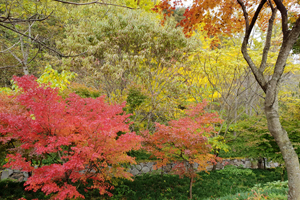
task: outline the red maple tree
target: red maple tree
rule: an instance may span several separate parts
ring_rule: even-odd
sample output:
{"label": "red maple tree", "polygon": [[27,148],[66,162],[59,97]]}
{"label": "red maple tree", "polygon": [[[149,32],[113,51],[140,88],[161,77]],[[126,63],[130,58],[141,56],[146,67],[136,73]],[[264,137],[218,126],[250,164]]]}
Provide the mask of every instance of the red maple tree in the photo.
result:
{"label": "red maple tree", "polygon": [[[181,176],[185,176],[190,178],[190,199],[192,199],[192,183],[194,182],[194,178],[197,176],[195,168],[199,171],[204,169],[206,172],[206,168],[209,164],[209,161],[215,162],[217,158],[211,154],[211,147],[209,144],[207,139],[213,131],[213,124],[219,123],[222,121],[217,114],[205,112],[204,108],[207,104],[204,100],[204,102],[189,108],[186,112],[186,116],[178,120],[173,120],[168,123],[168,126],[157,123],[156,126],[157,131],[152,134],[148,132],[144,132],[144,148],[153,154],[158,159],[156,167],[160,167],[165,166],[169,163],[174,163],[173,172]],[[194,167],[197,162],[198,167]]]}
{"label": "red maple tree", "polygon": [[[14,103],[9,105],[0,100],[0,134],[1,132],[0,142],[6,143],[14,139],[18,141],[17,146],[13,149],[14,153],[7,156],[9,160],[5,167],[31,172],[32,176],[25,182],[26,190],[31,190],[36,191],[40,188],[46,195],[51,194],[53,199],[84,198],[84,196],[77,191],[78,184],[86,185],[88,180],[92,181],[93,185],[85,189],[98,189],[101,194],[113,195],[108,191],[113,188],[111,181],[116,178],[122,178],[131,179],[131,174],[121,165],[127,163],[134,164],[136,160],[125,153],[131,150],[138,150],[141,146],[141,137],[129,131],[129,125],[128,116],[121,110],[126,104],[118,105],[110,105],[105,102],[104,97],[100,97],[95,99],[89,98],[82,98],[75,94],[71,94],[68,98],[64,99],[58,95],[58,89],[54,89],[37,83],[34,76],[24,76],[20,78],[13,77],[22,92],[15,96],[10,97]],[[50,158],[53,162],[45,166],[42,162]],[[23,112],[16,112],[15,109],[9,109],[16,106]],[[119,131],[125,133],[118,136]]]}

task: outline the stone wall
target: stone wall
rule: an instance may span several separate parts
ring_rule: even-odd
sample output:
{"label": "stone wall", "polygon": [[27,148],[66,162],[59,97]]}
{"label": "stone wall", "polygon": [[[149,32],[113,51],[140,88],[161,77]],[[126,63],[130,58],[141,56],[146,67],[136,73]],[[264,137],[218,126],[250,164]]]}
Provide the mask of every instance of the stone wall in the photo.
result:
{"label": "stone wall", "polygon": [[11,179],[16,180],[20,182],[22,181],[26,181],[28,177],[28,172],[21,172],[20,170],[16,170],[6,169],[2,171],[1,172],[1,180],[7,179]]}
{"label": "stone wall", "polygon": [[[169,173],[172,169],[174,166],[174,164],[169,164],[166,166],[157,170],[154,170],[153,167],[156,163],[154,162],[147,162],[143,163],[140,163],[136,165],[132,165],[129,171],[135,176],[150,172],[155,173],[161,173],[161,172],[165,173]],[[260,167],[259,164],[260,163],[256,160],[250,159],[245,158],[247,159],[223,159],[223,161],[222,162],[218,162],[216,166],[216,170],[220,170],[223,169],[225,165],[232,165],[237,166],[237,167],[242,165],[245,168],[249,168],[253,169],[260,168],[264,168],[264,163],[261,163]],[[266,162],[266,168],[274,168],[279,166],[279,164],[277,163],[273,163],[272,161],[270,162]],[[207,168],[208,171],[211,171],[213,169],[213,165],[211,163]],[[198,167],[198,163],[194,163],[194,168]]]}
{"label": "stone wall", "polygon": [[[147,173],[162,173],[166,174],[170,172],[174,166],[174,164],[167,164],[169,165],[163,167],[156,170],[155,171],[153,167],[156,163],[154,162],[141,162],[136,165],[132,165],[128,171],[135,176]],[[219,170],[223,169],[225,165],[243,166],[245,168],[249,168],[253,169],[260,168],[264,168],[264,162],[260,164],[257,160],[247,159],[223,159],[223,161],[218,163],[217,162],[216,169]],[[1,171],[1,180],[6,179],[13,179],[19,181],[26,181],[28,177],[28,173],[26,172],[22,172],[18,170],[4,169],[6,170]],[[266,162],[266,168],[272,168],[277,167],[280,165],[277,163],[273,163],[272,161],[270,162]],[[207,167],[207,171],[211,171],[213,167],[213,165],[212,164]],[[195,170],[198,166],[199,165],[195,162],[194,166]]]}

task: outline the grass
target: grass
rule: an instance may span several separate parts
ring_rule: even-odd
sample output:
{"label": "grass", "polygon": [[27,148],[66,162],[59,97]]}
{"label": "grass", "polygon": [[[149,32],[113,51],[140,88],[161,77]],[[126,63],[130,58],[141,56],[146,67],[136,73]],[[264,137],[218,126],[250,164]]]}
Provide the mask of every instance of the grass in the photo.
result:
{"label": "grass", "polygon": [[[251,199],[259,199],[259,195],[271,199],[284,199],[286,195],[287,187],[283,188],[280,184],[268,186],[267,182],[273,182],[281,179],[281,175],[273,169],[261,170],[263,169],[248,169],[230,168],[223,170],[210,172],[209,174],[204,172],[199,173],[199,177],[193,185],[193,195],[194,199],[208,200]],[[96,191],[85,193],[81,187],[79,191],[86,196],[87,199],[139,200],[146,199],[164,200],[168,199],[185,200],[187,199],[189,190],[189,178],[180,179],[177,175],[157,175],[146,174],[141,176],[137,176],[133,182],[125,180],[120,180],[112,192],[115,195],[111,198],[107,196],[101,197]],[[25,191],[23,191],[22,183],[18,183],[7,181],[0,181],[0,199],[4,199],[8,200],[17,199],[23,197],[30,199],[36,198],[45,199],[45,198],[41,192],[36,193]],[[257,190],[250,191],[254,188]]]}

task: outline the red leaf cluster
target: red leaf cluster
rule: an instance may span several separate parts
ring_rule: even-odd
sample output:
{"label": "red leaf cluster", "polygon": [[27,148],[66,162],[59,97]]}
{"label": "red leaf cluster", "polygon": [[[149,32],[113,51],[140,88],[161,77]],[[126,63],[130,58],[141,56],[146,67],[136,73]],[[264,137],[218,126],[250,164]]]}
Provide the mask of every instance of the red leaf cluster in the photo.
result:
{"label": "red leaf cluster", "polygon": [[[127,163],[135,163],[134,159],[126,154],[127,151],[140,149],[141,145],[141,137],[129,132],[129,125],[128,116],[121,110],[126,104],[118,105],[110,105],[105,102],[104,97],[100,97],[95,99],[89,98],[82,98],[75,94],[71,94],[68,99],[64,99],[58,95],[58,90],[47,87],[38,85],[33,76],[24,76],[20,78],[13,77],[17,84],[23,90],[18,96],[10,97],[12,103],[8,104],[4,101],[0,99],[0,132],[2,135],[0,142],[8,142],[13,138],[19,141],[19,145],[14,148],[15,155],[8,155],[9,161],[5,166],[14,169],[18,169],[32,173],[25,184],[27,190],[32,190],[36,191],[40,189],[47,194],[53,194],[52,199],[84,198],[85,197],[76,190],[76,183],[87,184],[88,179],[92,180],[93,184],[89,189],[98,188],[101,194],[112,194],[108,191],[113,188],[110,182],[113,178],[123,177],[121,178],[131,179],[131,174],[121,165]],[[42,161],[47,158],[53,158],[53,164],[43,166]],[[33,168],[33,159],[38,166]],[[122,136],[117,136],[119,132],[123,132]],[[15,107],[20,108],[17,112]]]}

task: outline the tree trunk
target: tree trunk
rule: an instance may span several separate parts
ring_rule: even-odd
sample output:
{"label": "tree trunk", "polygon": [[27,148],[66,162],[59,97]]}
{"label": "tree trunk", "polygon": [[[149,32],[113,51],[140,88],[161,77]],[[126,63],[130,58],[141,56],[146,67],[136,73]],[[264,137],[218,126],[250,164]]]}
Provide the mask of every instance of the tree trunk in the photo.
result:
{"label": "tree trunk", "polygon": [[289,192],[288,193],[288,200],[300,200],[300,173],[299,162],[298,157],[288,137],[288,135],[281,125],[279,118],[278,111],[278,101],[276,97],[275,103],[272,104],[272,106],[266,106],[271,104],[266,100],[269,98],[266,98],[265,107],[265,113],[267,118],[268,124],[268,128],[270,132],[273,136],[279,147],[283,157],[286,166],[288,177]]}

